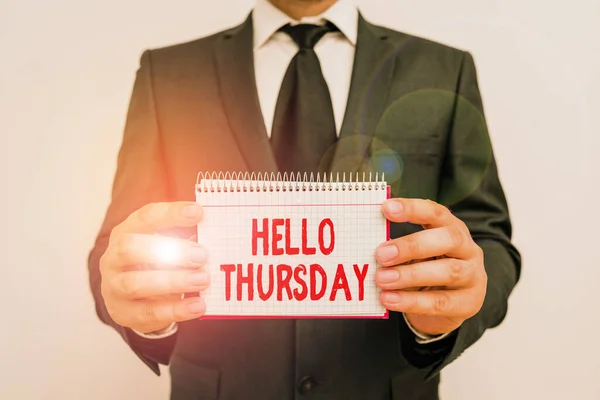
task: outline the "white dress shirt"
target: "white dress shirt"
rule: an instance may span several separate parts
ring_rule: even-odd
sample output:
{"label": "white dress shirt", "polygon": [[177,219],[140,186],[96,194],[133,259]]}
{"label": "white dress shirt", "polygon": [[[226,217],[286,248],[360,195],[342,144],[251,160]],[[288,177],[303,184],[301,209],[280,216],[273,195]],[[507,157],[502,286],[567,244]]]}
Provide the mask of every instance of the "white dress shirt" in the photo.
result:
{"label": "white dress shirt", "polygon": [[267,132],[270,138],[278,96],[285,74],[292,59],[298,51],[298,46],[289,35],[276,31],[288,23],[293,25],[301,23],[316,24],[323,24],[327,21],[332,22],[340,31],[326,34],[316,45],[314,49],[319,59],[324,77],[330,92],[335,120],[336,129],[339,134],[344,116],[349,92],[358,32],[358,8],[348,0],[339,0],[320,16],[303,18],[299,21],[293,20],[267,0],[257,0],[253,13],[255,76],[259,100]]}
{"label": "white dress shirt", "polygon": [[[329,32],[316,45],[314,49],[319,59],[324,77],[329,89],[332,102],[337,134],[339,134],[344,117],[349,93],[358,33],[358,10],[351,0],[339,0],[320,16],[306,17],[298,21],[292,19],[267,0],[257,0],[252,14],[254,34],[254,67],[257,90],[261,109],[267,132],[270,138],[276,105],[282,83],[289,64],[299,49],[290,36],[277,30],[288,23],[293,25],[301,23],[320,24],[330,21],[338,28],[340,32]],[[448,335],[430,336],[417,331],[405,318],[407,324],[416,337],[417,343],[424,344],[434,342]],[[147,334],[137,333],[146,338],[164,338],[176,332],[177,325],[173,324],[163,331]]]}

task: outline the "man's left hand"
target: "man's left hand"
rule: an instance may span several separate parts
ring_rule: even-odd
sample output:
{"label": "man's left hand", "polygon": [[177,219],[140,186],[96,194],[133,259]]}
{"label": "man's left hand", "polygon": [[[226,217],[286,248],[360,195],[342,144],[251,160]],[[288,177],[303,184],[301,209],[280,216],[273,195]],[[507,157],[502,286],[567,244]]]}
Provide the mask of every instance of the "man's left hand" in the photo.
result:
{"label": "man's left hand", "polygon": [[383,306],[390,310],[404,313],[410,323],[417,331],[430,335],[437,335],[454,331],[467,319],[476,314],[482,306],[486,291],[487,280],[482,249],[474,242],[466,225],[445,207],[430,200],[412,199],[390,199],[383,204],[383,213],[390,222],[407,222],[422,225],[425,230],[383,243],[376,249],[377,260],[383,268],[377,271],[376,278],[378,286],[382,288],[381,299]]}

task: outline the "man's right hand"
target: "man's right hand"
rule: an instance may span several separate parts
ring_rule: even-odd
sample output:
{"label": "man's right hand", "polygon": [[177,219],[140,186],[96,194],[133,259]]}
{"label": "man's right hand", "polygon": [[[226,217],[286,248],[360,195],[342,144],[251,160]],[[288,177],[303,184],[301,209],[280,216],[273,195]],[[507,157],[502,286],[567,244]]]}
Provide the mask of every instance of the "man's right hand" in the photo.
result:
{"label": "man's right hand", "polygon": [[102,285],[101,290],[108,312],[116,323],[143,333],[149,333],[165,329],[173,323],[198,318],[204,314],[206,306],[201,297],[195,297],[182,299],[181,293],[198,292],[206,288],[209,283],[209,275],[203,268],[207,253],[203,247],[192,241],[170,238],[155,234],[161,230],[174,227],[189,227],[197,225],[202,217],[202,207],[195,202],[150,203],[134,212],[124,221],[112,230],[108,247],[100,261],[100,270],[102,277]]}

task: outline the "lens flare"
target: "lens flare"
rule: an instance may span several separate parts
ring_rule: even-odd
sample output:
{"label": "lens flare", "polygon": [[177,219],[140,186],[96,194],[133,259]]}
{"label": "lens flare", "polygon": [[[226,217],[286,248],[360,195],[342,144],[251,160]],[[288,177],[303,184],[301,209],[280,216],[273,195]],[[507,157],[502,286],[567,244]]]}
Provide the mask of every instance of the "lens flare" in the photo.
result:
{"label": "lens flare", "polygon": [[373,152],[369,161],[371,170],[386,174],[385,175],[385,179],[389,184],[393,184],[401,179],[404,169],[404,162],[401,156],[390,148],[381,148]]}
{"label": "lens flare", "polygon": [[161,238],[157,242],[156,246],[154,250],[158,262],[168,264],[174,264],[182,258],[182,252],[181,248],[176,241],[168,238]]}
{"label": "lens flare", "polygon": [[[439,203],[449,206],[453,206],[470,196],[481,186],[493,161],[491,143],[486,123],[479,104],[448,90],[434,89],[421,89],[406,94],[396,100],[386,108],[377,125],[375,137],[380,141],[371,146],[374,168],[386,172],[386,180],[392,183],[392,194],[398,195],[402,190],[405,195],[412,197],[424,197],[431,194],[418,191],[425,186],[421,177],[426,168],[431,167],[431,176],[442,168],[444,182],[439,192],[435,194]],[[404,168],[402,173],[394,175],[400,166]],[[403,181],[394,183],[393,179],[401,176]],[[435,164],[442,161],[447,163],[442,167]],[[394,152],[399,155],[403,162],[395,163],[401,159],[395,156]]]}

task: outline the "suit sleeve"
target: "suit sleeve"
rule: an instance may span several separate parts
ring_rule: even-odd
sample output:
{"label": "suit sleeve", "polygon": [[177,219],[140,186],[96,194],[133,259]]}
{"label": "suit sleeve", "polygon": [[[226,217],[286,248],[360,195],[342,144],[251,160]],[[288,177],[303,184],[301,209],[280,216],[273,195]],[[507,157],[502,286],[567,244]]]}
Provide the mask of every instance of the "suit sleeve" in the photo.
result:
{"label": "suit sleeve", "polygon": [[129,214],[148,203],[170,201],[169,186],[166,174],[159,127],[156,114],[152,83],[151,53],[147,50],[141,58],[130,102],[122,143],[118,157],[117,170],[113,185],[112,198],[103,223],[88,259],[89,281],[95,302],[96,312],[101,320],[115,329],[135,352],[155,373],[160,374],[158,363],[167,364],[178,334],[162,339],[147,339],[135,334],[132,330],[123,327],[114,322],[108,313],[101,292],[101,275],[99,271],[99,261],[107,247],[110,234],[113,228],[124,220]]}
{"label": "suit sleeve", "polygon": [[[483,306],[479,313],[466,321],[459,329],[443,340],[429,345],[403,345],[403,353],[412,365],[430,370],[428,377],[433,377],[479,339],[487,329],[495,327],[500,324],[506,315],[508,298],[520,276],[521,256],[511,242],[512,230],[507,203],[499,178],[483,110],[474,61],[470,53],[465,53],[458,82],[452,122],[450,128],[438,196],[438,202],[445,205],[460,219],[466,223],[475,242],[483,249],[485,267],[488,277],[487,291]],[[402,339],[403,344],[410,341]]]}

